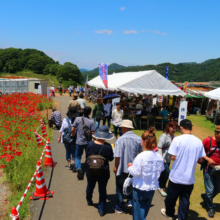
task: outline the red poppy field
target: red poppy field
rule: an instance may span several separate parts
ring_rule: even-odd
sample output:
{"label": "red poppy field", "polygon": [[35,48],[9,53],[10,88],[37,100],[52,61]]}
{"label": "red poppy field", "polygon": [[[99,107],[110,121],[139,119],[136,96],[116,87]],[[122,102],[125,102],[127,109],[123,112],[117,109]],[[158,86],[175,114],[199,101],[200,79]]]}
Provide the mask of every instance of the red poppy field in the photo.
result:
{"label": "red poppy field", "polygon": [[[37,129],[40,125],[40,116],[41,118],[40,110],[52,107],[52,100],[43,95],[39,95],[31,93],[14,93],[16,94],[4,95],[0,98],[0,167],[6,175],[10,188],[11,194],[9,199],[10,203],[10,207],[17,205],[24,191],[36,168],[36,163],[39,159],[44,146],[38,147],[33,131]],[[28,194],[19,211],[20,217],[25,216],[28,212]],[[34,186],[34,182],[32,186]],[[31,189],[29,191],[30,194]]]}

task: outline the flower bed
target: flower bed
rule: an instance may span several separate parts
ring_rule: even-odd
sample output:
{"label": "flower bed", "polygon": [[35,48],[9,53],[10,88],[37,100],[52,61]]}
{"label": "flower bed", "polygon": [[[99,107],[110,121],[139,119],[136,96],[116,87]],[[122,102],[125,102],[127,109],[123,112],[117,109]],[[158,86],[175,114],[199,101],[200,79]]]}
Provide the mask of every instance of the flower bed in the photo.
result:
{"label": "flower bed", "polygon": [[[38,147],[35,138],[33,131],[40,126],[40,110],[52,107],[52,100],[43,95],[39,95],[31,93],[14,93],[16,94],[4,95],[0,98],[0,168],[2,168],[6,174],[10,187],[11,192],[10,201],[11,202],[10,206],[16,206],[36,168],[36,163],[41,154],[43,147]],[[28,199],[26,199],[26,206],[24,203],[20,210],[21,217],[24,216],[28,213]]]}

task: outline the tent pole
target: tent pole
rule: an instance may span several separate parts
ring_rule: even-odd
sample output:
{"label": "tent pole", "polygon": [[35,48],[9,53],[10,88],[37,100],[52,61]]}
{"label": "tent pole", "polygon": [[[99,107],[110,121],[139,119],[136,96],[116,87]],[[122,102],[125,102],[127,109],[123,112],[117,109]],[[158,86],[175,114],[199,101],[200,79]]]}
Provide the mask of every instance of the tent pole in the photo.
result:
{"label": "tent pole", "polygon": [[219,106],[219,101],[217,101],[217,105],[215,117],[213,126],[215,126],[215,124],[218,112]]}
{"label": "tent pole", "polygon": [[210,97],[208,100],[207,113],[208,116],[209,103],[210,103]]}
{"label": "tent pole", "polygon": [[202,109],[204,98],[203,96],[202,101],[200,112],[200,115],[202,115]]}

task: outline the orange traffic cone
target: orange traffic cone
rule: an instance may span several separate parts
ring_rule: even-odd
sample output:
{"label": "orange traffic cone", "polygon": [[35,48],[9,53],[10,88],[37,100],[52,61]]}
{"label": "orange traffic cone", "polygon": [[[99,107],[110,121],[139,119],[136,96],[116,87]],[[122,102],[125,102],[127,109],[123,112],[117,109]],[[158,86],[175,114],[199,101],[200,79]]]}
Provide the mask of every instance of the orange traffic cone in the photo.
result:
{"label": "orange traffic cone", "polygon": [[35,137],[38,145],[39,147],[44,145],[44,144],[41,139],[39,135],[37,133],[35,129],[34,131]]}
{"label": "orange traffic cone", "polygon": [[43,137],[47,137],[46,128],[46,127],[42,118],[41,116],[40,122],[41,120],[41,125],[42,135]]}
{"label": "orange traffic cone", "polygon": [[49,139],[49,137],[46,142],[46,148],[45,155],[44,166],[47,167],[55,167],[57,164],[57,162],[54,162],[52,156],[50,144]]}
{"label": "orange traffic cone", "polygon": [[53,197],[54,192],[47,189],[45,181],[42,170],[40,160],[39,162],[38,160],[37,165],[40,168],[37,170],[36,179],[36,191],[32,194],[33,195],[29,197],[29,199],[34,200],[47,200],[51,197]]}
{"label": "orange traffic cone", "polygon": [[12,220],[19,220],[19,213],[18,213],[16,208],[14,207],[12,207],[11,210],[11,215],[10,216]]}

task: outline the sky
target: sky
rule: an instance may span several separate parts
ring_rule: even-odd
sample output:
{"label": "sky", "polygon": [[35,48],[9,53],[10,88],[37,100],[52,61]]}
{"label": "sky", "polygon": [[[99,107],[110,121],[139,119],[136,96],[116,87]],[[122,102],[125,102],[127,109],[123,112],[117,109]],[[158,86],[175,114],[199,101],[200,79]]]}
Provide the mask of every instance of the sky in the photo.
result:
{"label": "sky", "polygon": [[157,64],[167,62],[173,63],[188,62],[202,62],[208,59],[216,58],[220,57],[220,0],[101,0],[1,0],[0,25],[0,48],[6,48],[10,47],[19,48],[33,48],[43,51],[48,55],[62,64],[65,62],[71,62],[75,64],[80,68],[93,69],[97,67],[100,62],[109,64],[116,63],[127,66],[138,65]]}

